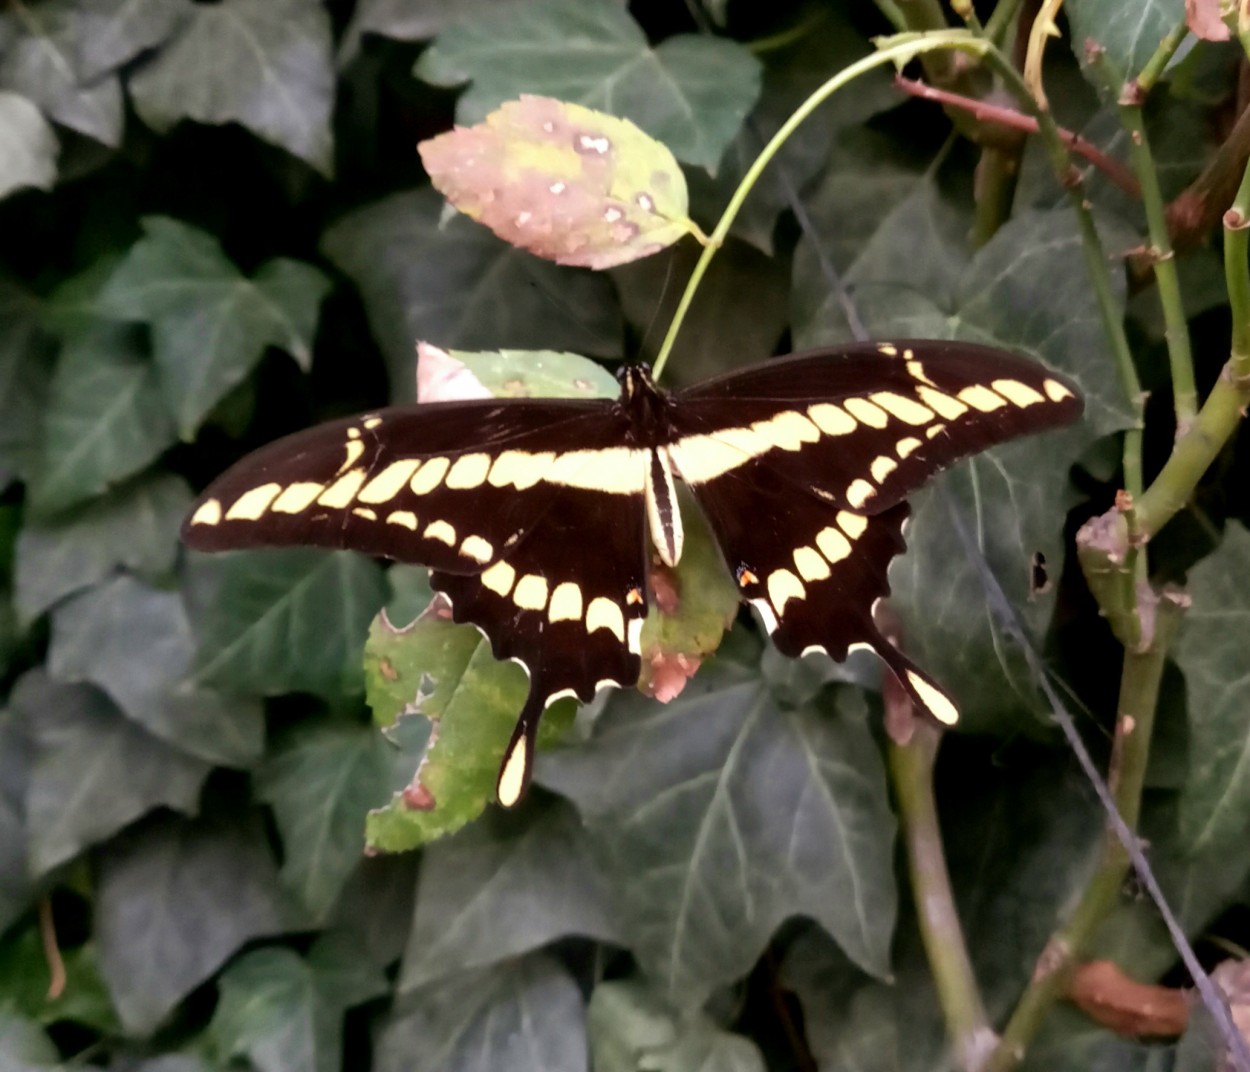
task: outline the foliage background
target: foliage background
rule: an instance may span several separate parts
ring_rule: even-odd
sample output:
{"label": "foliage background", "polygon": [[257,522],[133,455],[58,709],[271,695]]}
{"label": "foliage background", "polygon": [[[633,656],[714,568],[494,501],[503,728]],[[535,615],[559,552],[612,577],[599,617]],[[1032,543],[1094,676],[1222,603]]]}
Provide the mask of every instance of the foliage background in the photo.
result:
{"label": "foliage background", "polygon": [[[654,351],[692,254],[684,247],[606,274],[556,267],[509,247],[463,218],[446,219],[414,144],[528,90],[630,116],[686,165],[696,219],[708,230],[761,142],[808,93],[891,28],[881,11],[845,0],[707,3],[705,26],[683,5],[605,0],[8,0],[0,21],[0,676],[0,1069],[79,1067],[164,1072],[587,1067],[689,1069],[940,1069],[952,1061],[908,899],[871,670],[788,663],[768,651],[746,616],[680,698],[666,706],[620,694],[574,730],[590,742],[543,757],[538,789],[516,814],[493,814],[416,854],[362,857],[364,814],[407,783],[425,738],[385,740],[369,723],[359,651],[380,607],[407,621],[422,604],[421,575],[345,555],[287,552],[200,559],[179,550],[175,531],[193,492],[249,449],[318,420],[412,397],[416,338],[465,349],[555,348],[606,360]],[[1036,145],[1022,147],[1020,178],[999,225],[984,231],[974,149],[935,106],[905,100],[880,69],[818,111],[754,194],[704,285],[669,369],[672,383],[852,334],[826,267],[836,265],[872,335],[962,336],[1030,350],[1078,378],[1089,409],[1081,427],[965,466],[917,503],[909,553],[891,573],[909,648],[960,697],[968,730],[944,742],[936,789],[955,891],[984,999],[996,1023],[1012,1009],[1046,940],[1093,870],[1104,831],[1095,799],[1046,722],[1029,670],[987,612],[978,566],[948,520],[955,509],[1081,710],[1080,729],[1105,759],[1121,655],[1062,548],[1080,521],[1107,508],[1119,480],[1117,435],[1132,423],[1083,267],[1075,220]],[[1246,686],[1241,639],[1250,555],[1244,448],[1234,445],[1151,552],[1154,576],[1189,581],[1195,608],[1166,674],[1141,823],[1166,892],[1189,932],[1250,944]],[[1068,41],[1101,40],[1124,73],[1138,70],[1185,13],[1181,0],[1069,0],[1072,35],[1049,49],[1045,85],[1058,118],[1115,157],[1129,150],[1111,98]],[[1240,59],[1235,42],[1184,49],[1146,113],[1165,198],[1184,191],[1231,129]],[[1123,258],[1145,235],[1141,206],[1094,174],[1088,188],[1149,402],[1146,462],[1157,469],[1172,441],[1164,327],[1153,287],[1129,280]],[[1126,1041],[1064,1009],[1046,1026],[1028,1068],[1168,1068],[1173,1051]],[[1228,353],[1228,309],[1217,249],[1200,240],[1178,261],[1201,389],[1210,387]],[[1094,948],[1143,980],[1183,981],[1154,911],[1130,890],[1098,932]],[[47,997],[53,924],[69,977],[60,997]],[[1043,549],[1055,587],[1032,599],[1028,563]],[[436,684],[473,698],[472,661]]]}

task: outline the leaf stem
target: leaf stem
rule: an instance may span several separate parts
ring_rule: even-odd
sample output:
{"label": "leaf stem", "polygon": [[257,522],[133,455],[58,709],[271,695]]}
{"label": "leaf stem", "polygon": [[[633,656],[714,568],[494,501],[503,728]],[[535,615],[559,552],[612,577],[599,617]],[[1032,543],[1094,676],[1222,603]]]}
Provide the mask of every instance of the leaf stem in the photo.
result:
{"label": "leaf stem", "polygon": [[[1020,1064],[1028,1047],[1055,1002],[1063,996],[1072,973],[1095,930],[1116,903],[1130,864],[1128,853],[1110,828],[1105,831],[1101,862],[1068,921],[1050,937],[1035,966],[1033,976],[985,1066],[986,1072],[1011,1072]],[[1108,783],[1118,812],[1130,830],[1136,830],[1163,665],[1186,603],[1183,598],[1169,592],[1158,598],[1151,593],[1150,604],[1156,610],[1154,630],[1147,648],[1139,652],[1126,651],[1122,672],[1119,704]]]}
{"label": "leaf stem", "polygon": [[941,731],[917,718],[910,739],[905,745],[889,739],[887,746],[889,769],[898,803],[918,923],[949,1036],[961,1069],[978,1069],[995,1038],[979,993],[955,904],[946,862],[933,789],[933,770]]}
{"label": "leaf stem", "polygon": [[948,48],[982,55],[991,46],[962,30],[945,30],[936,32],[900,34],[888,39],[880,50],[846,67],[817,88],[790,116],[760,152],[735,190],[692,271],[654,362],[653,375],[659,379],[698,287],[716,252],[723,244],[736,217],[747,197],[767,166],[783,145],[810,114],[833,94],[868,71],[888,63],[904,63],[922,54]]}
{"label": "leaf stem", "polygon": [[1149,93],[1161,76],[1177,50],[1189,32],[1187,23],[1183,20],[1163,38],[1155,52],[1143,67],[1132,83],[1142,98]]}

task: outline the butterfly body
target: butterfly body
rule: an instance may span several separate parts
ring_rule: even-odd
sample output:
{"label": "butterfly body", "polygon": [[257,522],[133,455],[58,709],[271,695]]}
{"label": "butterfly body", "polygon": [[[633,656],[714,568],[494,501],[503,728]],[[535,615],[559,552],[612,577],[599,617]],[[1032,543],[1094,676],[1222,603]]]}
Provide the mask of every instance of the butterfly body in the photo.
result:
{"label": "butterfly body", "polygon": [[454,620],[472,622],[489,638],[495,657],[516,660],[530,676],[530,691],[502,765],[498,793],[506,805],[518,800],[530,776],[534,735],[542,710],[564,695],[587,701],[602,687],[634,685],[641,671],[640,633],[648,608],[649,545],[671,567],[682,558],[683,521],[675,485],[689,485],[744,599],[756,608],[781,652],[795,657],[817,649],[839,660],[860,644],[877,651],[919,707],[944,723],[954,722],[956,707],[939,686],[881,635],[873,620],[872,605],[889,591],[886,567],[904,547],[905,496],[934,472],[992,444],[1071,421],[1082,411],[1078,394],[1066,381],[1026,358],[971,344],[918,341],[868,344],[781,358],[670,393],[657,388],[644,365],[624,367],[617,400],[478,400],[395,407],[299,432],[245,458],[205,491],[184,527],[184,540],[203,550],[299,544],[345,548],[431,566],[431,585],[450,599]]}

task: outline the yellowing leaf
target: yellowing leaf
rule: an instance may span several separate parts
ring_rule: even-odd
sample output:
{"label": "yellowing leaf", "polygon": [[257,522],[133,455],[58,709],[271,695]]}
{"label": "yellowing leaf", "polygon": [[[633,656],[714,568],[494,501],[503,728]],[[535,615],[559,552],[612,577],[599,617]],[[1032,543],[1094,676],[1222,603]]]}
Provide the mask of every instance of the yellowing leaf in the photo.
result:
{"label": "yellowing leaf", "polygon": [[457,209],[487,226],[504,241],[561,264],[601,269],[643,258],[672,244],[696,229],[687,214],[688,200],[685,179],[671,151],[630,122],[582,106],[536,96],[505,103],[478,125],[456,129],[420,144],[421,157],[435,185]]}

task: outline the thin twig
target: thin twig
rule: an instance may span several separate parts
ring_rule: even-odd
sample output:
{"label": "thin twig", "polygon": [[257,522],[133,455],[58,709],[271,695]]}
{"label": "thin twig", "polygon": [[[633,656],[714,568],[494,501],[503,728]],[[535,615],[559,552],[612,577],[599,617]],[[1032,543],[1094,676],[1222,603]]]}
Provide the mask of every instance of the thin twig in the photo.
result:
{"label": "thin twig", "polygon": [[60,998],[64,991],[67,983],[67,976],[64,961],[59,947],[50,898],[46,895],[38,901],[38,918],[39,930],[43,951],[49,970],[50,981],[46,997],[50,1002]]}
{"label": "thin twig", "polygon": [[[1039,132],[1039,123],[1036,118],[1007,107],[953,93],[898,75],[894,81],[897,87],[912,96],[968,111],[977,119],[1034,135]],[[1056,126],[1058,137],[1075,153],[1081,156],[1101,171],[1118,187],[1135,199],[1141,198],[1140,184],[1129,169],[1075,132]]]}

